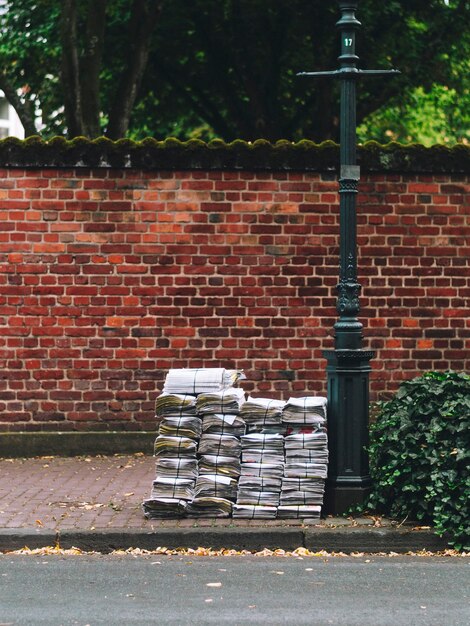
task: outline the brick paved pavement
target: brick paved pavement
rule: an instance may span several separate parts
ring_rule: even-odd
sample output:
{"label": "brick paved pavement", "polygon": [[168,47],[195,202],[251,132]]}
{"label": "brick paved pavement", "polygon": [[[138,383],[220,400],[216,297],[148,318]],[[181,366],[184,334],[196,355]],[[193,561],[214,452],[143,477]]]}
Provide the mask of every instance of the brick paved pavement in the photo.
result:
{"label": "brick paved pavement", "polygon": [[143,527],[146,523],[139,505],[150,490],[154,472],[154,459],[149,456],[133,456],[50,458],[46,457],[25,459],[0,459],[0,527],[7,528],[43,527],[53,529],[81,528],[85,529],[134,526]]}
{"label": "brick paved pavement", "polygon": [[210,546],[239,549],[259,550],[267,547],[293,550],[300,546],[315,550],[324,549],[331,551],[394,551],[403,552],[420,549],[444,549],[447,543],[428,530],[414,529],[410,524],[402,526],[383,519],[376,529],[372,518],[331,518],[310,524],[305,520],[257,520],[209,519],[145,520],[140,504],[150,493],[155,473],[155,461],[152,456],[133,455],[66,457],[47,457],[16,459],[0,459],[0,551],[31,547],[51,546],[60,540],[61,547],[76,546],[86,550],[109,551],[113,548],[138,547],[152,549],[161,545],[172,547],[187,547]]}
{"label": "brick paved pavement", "polygon": [[[212,519],[146,520],[142,514],[141,501],[149,496],[155,472],[155,462],[153,456],[131,455],[62,458],[58,457],[46,457],[22,459],[0,459],[0,528],[42,528],[54,530],[80,529],[85,530],[121,528],[146,529],[151,530],[163,527],[203,527],[246,526],[250,527],[289,526],[300,526],[302,521]],[[370,519],[363,523],[373,523]]]}

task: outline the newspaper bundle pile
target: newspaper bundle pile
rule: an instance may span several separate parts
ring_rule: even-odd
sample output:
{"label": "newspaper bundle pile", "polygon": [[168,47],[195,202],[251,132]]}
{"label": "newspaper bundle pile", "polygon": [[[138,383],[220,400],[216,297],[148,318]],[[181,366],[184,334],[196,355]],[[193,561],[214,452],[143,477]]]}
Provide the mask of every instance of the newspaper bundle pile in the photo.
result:
{"label": "newspaper bundle pile", "polygon": [[291,398],[286,404],[283,411],[282,420],[287,428],[287,434],[285,438],[285,463],[278,514],[278,518],[319,518],[323,501],[325,481],[327,474],[328,454],[326,424],[326,398],[320,397],[305,397],[303,398]]}
{"label": "newspaper bundle pile", "polygon": [[233,517],[238,518],[263,519],[276,519],[279,502],[284,463],[284,436],[280,434],[281,426],[281,410],[284,403],[274,400],[249,398],[250,407],[243,406],[242,414],[247,422],[250,432],[241,437],[242,453],[241,475],[238,486],[237,501],[233,509]]}
{"label": "newspaper bundle pile", "polygon": [[202,432],[206,434],[211,434],[232,435],[238,437],[245,434],[246,430],[245,422],[240,415],[228,413],[205,413],[202,418]]}
{"label": "newspaper bundle pile", "polygon": [[202,430],[202,419],[196,415],[196,395],[185,393],[181,394],[164,392],[156,400],[156,416],[160,421],[158,435],[155,441],[154,450],[156,458],[156,475],[149,499],[143,502],[144,515],[148,518],[185,517],[188,504],[193,498],[196,479],[198,474],[198,466],[196,454],[198,443]]}
{"label": "newspaper bundle pile", "polygon": [[243,373],[239,370],[230,370],[223,368],[187,368],[182,369],[173,369],[168,372],[165,381],[163,391],[172,394],[191,394],[196,395],[202,393],[207,393],[221,391],[234,386],[240,380],[244,378]]}
{"label": "newspaper bundle pile", "polygon": [[226,517],[260,519],[318,518],[321,512],[328,462],[326,419],[326,397],[290,398],[287,402],[274,399],[245,397],[243,390],[235,386],[243,376],[241,372],[222,368],[172,369],[167,374],[163,390],[156,402],[156,413],[159,424],[158,435],[155,441],[156,473],[150,497],[142,503],[146,518],[189,517]]}
{"label": "newspaper bundle pile", "polygon": [[[166,376],[163,392],[156,400],[156,415],[159,422],[159,429],[154,448],[156,459],[156,475],[150,497],[143,502],[144,515],[149,518],[193,516],[227,516],[231,513],[232,502],[226,497],[235,498],[240,461],[240,441],[232,436],[224,442],[216,429],[204,434],[205,439],[202,451],[198,451],[203,433],[203,416],[210,413],[214,406],[221,411],[221,422],[225,424],[224,413],[227,407],[239,411],[239,405],[244,397],[243,390],[231,387],[243,376],[241,372],[222,368],[171,369]],[[198,464],[198,456],[205,451],[204,457]],[[230,458],[233,453],[236,458]]]}
{"label": "newspaper bundle pile", "polygon": [[248,433],[256,432],[265,433],[276,433],[285,434],[285,425],[282,424],[281,419],[283,409],[286,403],[281,400],[266,398],[254,398],[250,396],[244,404],[241,410],[241,416],[244,420],[247,426]]}
{"label": "newspaper bundle pile", "polygon": [[220,391],[208,391],[200,393],[197,398],[197,410],[202,420],[202,434],[199,445],[199,474],[195,487],[195,498],[188,508],[188,515],[200,517],[228,516],[232,510],[232,505],[236,498],[238,479],[240,475],[240,456],[241,452],[240,435],[245,432],[245,425],[239,414],[245,400],[243,389],[233,387],[229,387]]}

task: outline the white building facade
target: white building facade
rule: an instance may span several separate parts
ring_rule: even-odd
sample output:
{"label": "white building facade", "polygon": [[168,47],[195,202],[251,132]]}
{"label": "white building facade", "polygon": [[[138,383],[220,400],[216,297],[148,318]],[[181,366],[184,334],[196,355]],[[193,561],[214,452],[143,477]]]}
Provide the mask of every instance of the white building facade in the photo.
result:
{"label": "white building facade", "polygon": [[24,136],[24,129],[14,108],[9,104],[2,91],[0,91],[0,140],[10,136],[17,137],[23,140]]}

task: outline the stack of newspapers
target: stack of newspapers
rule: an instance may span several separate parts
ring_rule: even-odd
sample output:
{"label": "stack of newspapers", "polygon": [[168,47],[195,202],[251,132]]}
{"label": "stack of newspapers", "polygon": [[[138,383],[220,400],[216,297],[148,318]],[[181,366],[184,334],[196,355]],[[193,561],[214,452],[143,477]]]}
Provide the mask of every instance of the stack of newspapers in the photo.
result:
{"label": "stack of newspapers", "polygon": [[172,393],[184,393],[194,394],[207,393],[221,391],[235,386],[240,380],[244,379],[243,373],[239,370],[230,370],[223,368],[187,368],[182,369],[173,369],[169,371],[166,377],[164,385],[163,392]]}
{"label": "stack of newspapers", "polygon": [[235,385],[245,377],[240,371],[221,368],[171,369],[166,377],[162,393],[156,400],[156,414],[158,422],[158,434],[155,441],[156,473],[150,496],[142,503],[146,518],[205,517],[228,517],[252,519],[318,519],[321,513],[328,463],[327,398],[312,396],[290,399],[286,402],[278,399],[245,397],[243,390]]}
{"label": "stack of newspapers", "polygon": [[[221,368],[171,369],[166,376],[163,392],[156,400],[156,412],[159,428],[154,448],[156,459],[156,474],[149,500],[143,501],[143,510],[147,518],[181,517],[186,515],[215,517],[229,515],[236,492],[237,480],[240,470],[240,443],[238,438],[230,434],[228,440],[220,440],[226,436],[215,428],[203,434],[203,417],[211,415],[213,406],[220,410],[220,423],[225,424],[225,413],[227,406],[239,413],[239,405],[244,397],[243,391],[232,386],[244,377],[240,371]],[[204,459],[199,449],[203,435],[205,439],[203,447]],[[212,418],[212,426],[218,422],[217,418]],[[235,422],[228,416],[228,422]],[[232,453],[237,458],[231,459]]]}
{"label": "stack of newspapers", "polygon": [[233,511],[233,518],[268,519],[276,518],[279,502],[284,463],[284,436],[280,433],[281,419],[280,402],[264,399],[257,401],[250,397],[249,401],[251,405],[249,411],[243,410],[241,415],[248,416],[249,428],[251,432],[241,437],[242,453],[241,475],[239,480],[237,498]]}
{"label": "stack of newspapers", "polygon": [[164,392],[156,399],[156,417],[160,421],[158,435],[155,441],[154,450],[156,458],[156,475],[149,499],[143,502],[144,515],[149,518],[183,517],[186,513],[189,502],[193,499],[196,480],[198,475],[198,464],[196,454],[199,440],[202,430],[202,419],[196,415],[196,395],[185,393],[180,394]]}
{"label": "stack of newspapers", "polygon": [[278,518],[319,518],[323,501],[325,481],[327,475],[328,455],[326,424],[326,398],[320,397],[290,398],[283,409],[282,422],[286,425],[285,450],[285,464],[281,490],[280,504],[278,508]]}
{"label": "stack of newspapers", "polygon": [[277,433],[284,434],[285,430],[285,426],[281,422],[281,417],[285,402],[281,400],[266,398],[254,398],[250,396],[244,404],[241,410],[241,416],[244,420],[246,424],[248,433],[254,432],[269,433]]}
{"label": "stack of newspapers", "polygon": [[188,507],[188,515],[199,517],[216,517],[227,516],[231,514],[233,503],[236,499],[238,480],[240,473],[240,456],[241,452],[240,435],[245,432],[245,425],[239,414],[245,400],[245,396],[242,389],[234,387],[229,387],[220,391],[211,391],[201,392],[197,398],[197,411],[202,420],[202,434],[199,444],[198,454],[199,460],[199,473],[195,488],[195,497]]}
{"label": "stack of newspapers", "polygon": [[238,479],[240,472],[240,440],[237,436],[214,433],[203,433],[199,447],[199,473],[195,487],[195,496],[188,508],[188,515],[194,517],[225,517],[231,514],[233,502],[236,498]]}

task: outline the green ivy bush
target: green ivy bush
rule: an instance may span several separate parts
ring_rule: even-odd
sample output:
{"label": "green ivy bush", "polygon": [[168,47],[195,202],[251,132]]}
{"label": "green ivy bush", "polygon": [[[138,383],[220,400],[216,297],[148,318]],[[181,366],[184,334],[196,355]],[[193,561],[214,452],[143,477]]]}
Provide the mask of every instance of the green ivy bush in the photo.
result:
{"label": "green ivy bush", "polygon": [[368,504],[370,508],[393,517],[401,517],[431,523],[438,534],[449,538],[449,543],[457,549],[470,550],[470,375],[453,372],[440,373],[430,372],[413,380],[403,383],[393,399],[380,405],[376,421],[371,428],[371,442],[369,448],[373,489]]}

